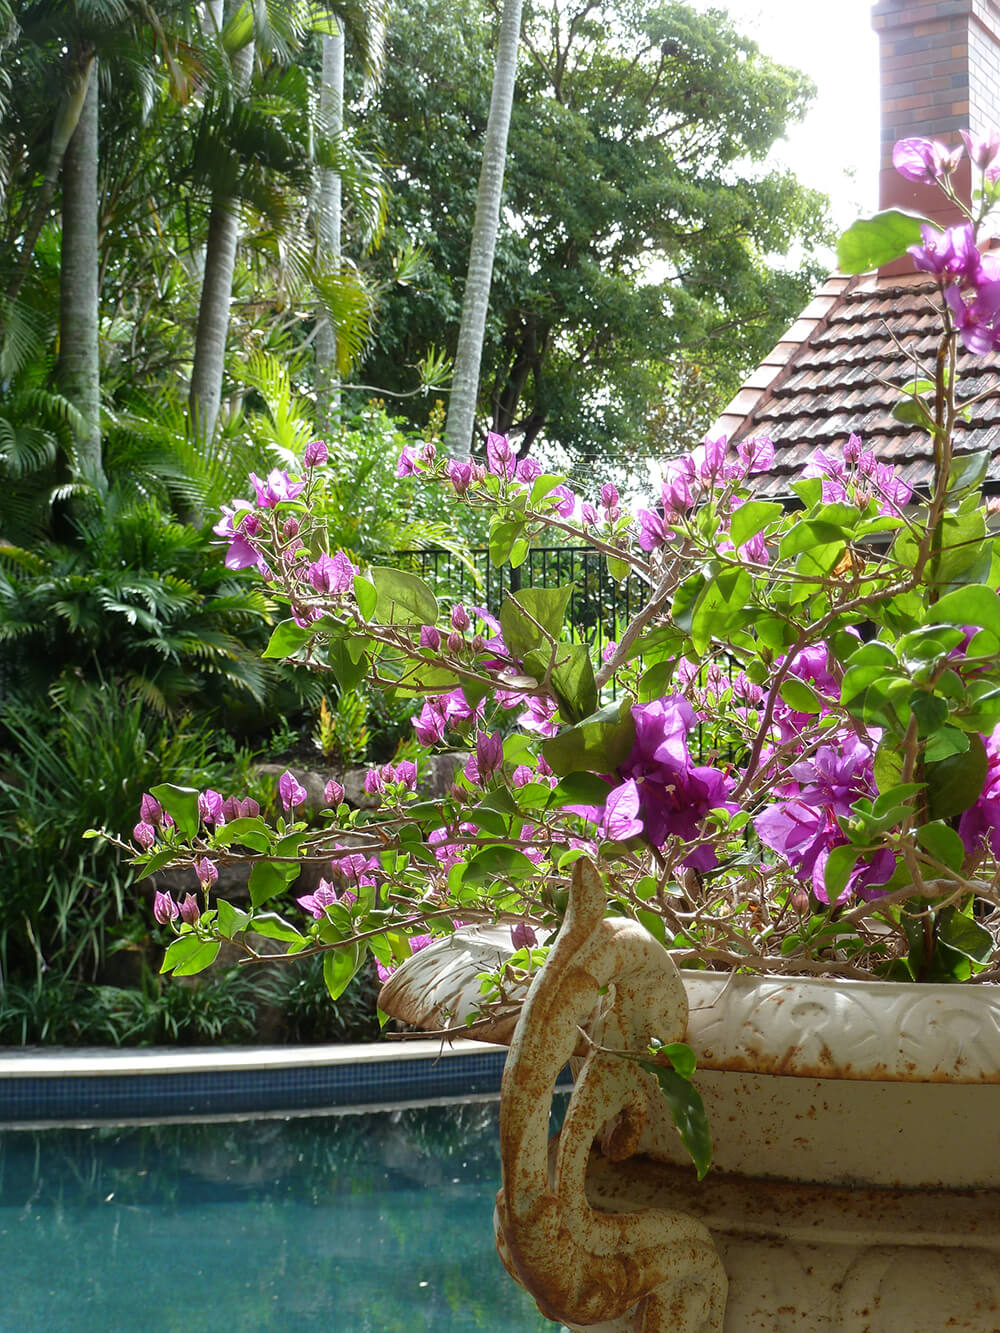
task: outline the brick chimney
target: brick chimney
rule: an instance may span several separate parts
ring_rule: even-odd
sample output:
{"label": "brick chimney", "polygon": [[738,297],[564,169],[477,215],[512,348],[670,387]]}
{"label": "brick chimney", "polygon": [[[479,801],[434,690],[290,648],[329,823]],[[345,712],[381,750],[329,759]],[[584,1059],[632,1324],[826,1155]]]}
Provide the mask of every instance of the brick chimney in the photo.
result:
{"label": "brick chimney", "polygon": [[[959,127],[981,134],[1000,127],[1000,0],[875,0],[872,23],[880,39],[881,154],[879,208],[900,207],[918,211],[946,226],[960,221],[959,214],[936,188],[909,182],[892,167],[892,147],[899,138],[932,137],[952,146],[960,143]],[[968,203],[971,177],[967,158],[953,178],[957,191]],[[898,261],[881,272],[905,271],[909,263]]]}

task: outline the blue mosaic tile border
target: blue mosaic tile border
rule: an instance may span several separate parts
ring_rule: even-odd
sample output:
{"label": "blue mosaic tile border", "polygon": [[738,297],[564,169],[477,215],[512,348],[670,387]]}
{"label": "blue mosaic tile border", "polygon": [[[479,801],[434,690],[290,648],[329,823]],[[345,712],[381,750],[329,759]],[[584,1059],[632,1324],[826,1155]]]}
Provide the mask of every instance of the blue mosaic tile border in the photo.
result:
{"label": "blue mosaic tile border", "polygon": [[506,1053],[502,1049],[434,1059],[387,1060],[290,1068],[150,1074],[96,1075],[0,1078],[0,1120],[115,1119],[121,1117],[193,1116],[231,1112],[275,1111],[392,1102],[452,1095],[480,1095],[498,1092]]}

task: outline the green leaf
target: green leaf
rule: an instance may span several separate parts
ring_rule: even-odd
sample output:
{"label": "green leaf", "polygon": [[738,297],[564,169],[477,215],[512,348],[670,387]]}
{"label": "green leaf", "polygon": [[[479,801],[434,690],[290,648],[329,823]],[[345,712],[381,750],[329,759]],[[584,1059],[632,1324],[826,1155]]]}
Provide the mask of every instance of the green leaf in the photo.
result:
{"label": "green leaf", "polygon": [[855,845],[848,844],[835,847],[830,851],[824,870],[824,884],[830,905],[836,904],[846,888],[851,875],[859,859],[859,851]]}
{"label": "green leaf", "polygon": [[204,941],[193,933],[184,935],[172,942],[166,951],[164,959],[160,969],[161,973],[172,972],[174,976],[190,976],[201,972],[213,963],[219,952],[221,945],[216,941]]}
{"label": "green leaf", "polygon": [[140,881],[157,872],[175,858],[176,853],[169,849],[164,849],[152,854],[149,859],[142,867],[137,879]]}
{"label": "green leaf", "polygon": [[[550,675],[551,685],[562,715],[570,722],[578,722],[590,716],[598,706],[598,694],[589,650],[586,645],[560,643],[555,646],[555,664]],[[548,668],[553,649],[547,647],[524,654],[524,665],[528,673],[542,680]]]}
{"label": "green leaf", "polygon": [[650,1044],[652,1050],[658,1055],[666,1056],[677,1073],[683,1078],[690,1080],[696,1071],[696,1057],[691,1047],[682,1042],[663,1044],[657,1039],[653,1039]]}
{"label": "green leaf", "polygon": [[353,579],[353,585],[359,612],[363,619],[367,621],[373,620],[376,610],[378,599],[378,593],[374,584],[360,575],[355,575]]}
{"label": "green leaf", "polygon": [[261,656],[266,659],[283,659],[294,655],[315,633],[314,628],[301,626],[291,619],[286,619],[278,623],[271,635],[268,643]]}
{"label": "green leaf", "polygon": [[561,776],[578,771],[609,772],[627,759],[635,740],[635,724],[627,701],[619,701],[603,708],[574,726],[566,728],[542,744],[542,753],[554,772]]}
{"label": "green leaf", "polygon": [[924,402],[918,398],[904,398],[893,405],[891,412],[893,418],[905,424],[914,425],[933,433],[935,426],[934,417]]}
{"label": "green leaf", "polygon": [[335,948],[325,954],[323,960],[323,975],[326,986],[332,1000],[336,1001],[343,993],[360,967],[363,955],[358,943]]}
{"label": "green leaf", "polygon": [[960,837],[955,831],[942,821],[935,821],[916,829],[917,840],[920,846],[939,862],[956,872],[961,870],[965,856],[964,846]]}
{"label": "green leaf", "polygon": [[265,821],[258,816],[237,818],[218,828],[215,835],[215,841],[218,846],[226,847],[238,844],[262,853],[271,849],[271,831]]}
{"label": "green leaf", "polygon": [[536,867],[528,857],[518,849],[507,846],[490,846],[483,849],[470,858],[466,866],[463,881],[464,885],[478,886],[496,880],[522,880],[536,873]]}
{"label": "green leaf", "polygon": [[743,504],[732,514],[730,530],[730,536],[734,546],[741,547],[783,513],[783,505],[772,502],[751,500]]}
{"label": "green leaf", "polygon": [[723,636],[727,630],[743,621],[742,613],[751,594],[752,582],[750,574],[743,568],[728,568],[706,582],[693,611],[690,634],[692,643],[699,656],[705,652],[714,639]]}
{"label": "green leaf", "polygon": [[925,619],[927,624],[950,624],[962,627],[977,626],[989,630],[1000,637],[1000,598],[994,590],[981,584],[971,584],[947,593],[927,609]]}
{"label": "green leaf", "polygon": [[787,677],[781,686],[779,692],[783,701],[796,712],[813,715],[820,713],[824,703],[814,689],[805,682],[794,677]]}
{"label": "green leaf", "polygon": [[609,577],[616,583],[621,583],[627,578],[630,571],[630,564],[626,561],[609,555],[606,560]]}
{"label": "green leaf", "polygon": [[256,934],[272,939],[295,943],[299,942],[304,938],[302,932],[284,919],[274,913],[254,914],[252,921],[251,928]]}
{"label": "green leaf", "polygon": [[255,908],[262,905],[271,898],[285,891],[289,883],[298,875],[300,868],[298,864],[280,864],[268,861],[256,861],[251,869],[248,885],[252,904]]}
{"label": "green leaf", "polygon": [[974,962],[984,964],[990,960],[993,950],[993,939],[989,932],[975,920],[968,917],[951,905],[943,909],[937,916],[937,937],[940,943],[964,956]]}
{"label": "green leaf", "polygon": [[961,814],[972,806],[981,794],[988,770],[988,760],[981,736],[969,735],[969,749],[963,754],[956,754],[937,762],[924,764],[927,787],[928,809],[932,820],[949,819]]}
{"label": "green leaf", "polygon": [[200,822],[198,806],[199,791],[195,788],[183,787],[168,783],[152,787],[151,793],[171,816],[182,836],[187,839],[193,839],[197,834]]}
{"label": "green leaf", "polygon": [[690,1082],[673,1068],[667,1068],[650,1060],[640,1060],[642,1068],[655,1077],[666,1100],[682,1141],[695,1166],[699,1180],[704,1177],[711,1163],[712,1153],[712,1142],[711,1133],[701,1096]]}
{"label": "green leaf", "polygon": [[227,901],[219,899],[216,903],[217,912],[216,925],[219,933],[228,939],[232,939],[236,934],[246,929],[251,918],[249,913],[235,907]]}
{"label": "green leaf", "polygon": [[370,573],[376,592],[376,618],[380,624],[400,624],[435,625],[439,615],[438,603],[429,586],[417,576],[391,567],[372,566]]}
{"label": "green leaf", "polygon": [[526,525],[523,520],[494,520],[490,528],[489,549],[491,564],[498,566],[504,564],[508,559],[516,542],[520,540]]}
{"label": "green leaf", "polygon": [[842,234],[837,247],[838,265],[842,273],[849,275],[868,273],[905,254],[908,247],[921,244],[921,226],[934,225],[926,218],[897,208],[876,213],[873,217],[858,220]]}
{"label": "green leaf", "polygon": [[606,780],[591,772],[567,773],[552,790],[547,804],[551,806],[583,805],[592,806],[603,806],[612,789]]}
{"label": "green leaf", "polygon": [[547,646],[545,633],[558,642],[562,632],[566,612],[575,584],[569,584],[556,588],[526,588],[506,597],[500,608],[499,618],[505,644],[513,656],[523,659],[530,650]]}

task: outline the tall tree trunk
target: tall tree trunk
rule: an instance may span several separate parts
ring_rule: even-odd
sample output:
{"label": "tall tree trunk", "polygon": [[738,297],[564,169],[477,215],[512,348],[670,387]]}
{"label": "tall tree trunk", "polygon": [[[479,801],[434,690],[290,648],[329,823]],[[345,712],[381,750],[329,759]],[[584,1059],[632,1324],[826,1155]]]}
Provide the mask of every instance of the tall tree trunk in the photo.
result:
{"label": "tall tree trunk", "polygon": [[482,351],[502,193],[508,135],[515,82],[523,0],[504,0],[490,108],[479,184],[469,263],[464,293],[451,395],[445,430],[446,451],[453,456],[467,452],[472,444]]}
{"label": "tall tree trunk", "polygon": [[[317,425],[321,432],[328,431],[340,412],[340,399],[336,331],[326,311],[319,311],[316,344]],[[325,168],[321,173],[317,220],[318,245],[321,269],[339,271],[342,251],[342,182],[339,172]],[[323,37],[320,100],[320,114],[331,136],[339,135],[343,131],[344,75],[344,36],[342,27],[337,33]]]}
{"label": "tall tree trunk", "polygon": [[38,237],[49,216],[52,202],[67,148],[76,130],[90,86],[95,57],[91,54],[85,58],[71,82],[58,109],[53,127],[46,167],[37,198],[25,231],[15,270],[8,284],[6,295],[8,302],[16,300],[28,271]]}
{"label": "tall tree trunk", "polygon": [[63,169],[60,301],[60,350],[58,371],[61,390],[80,412],[82,420],[76,443],[75,473],[103,488],[100,415],[98,197],[99,102],[97,73],[95,61],[75,129],[64,152]]}
{"label": "tall tree trunk", "polygon": [[[226,346],[229,326],[233,275],[240,230],[240,205],[238,199],[221,192],[213,195],[206,244],[203,280],[201,289],[189,399],[192,434],[201,441],[210,441],[214,434],[220,407]],[[234,80],[241,89],[248,87],[252,71],[254,49],[252,43],[233,54]]]}

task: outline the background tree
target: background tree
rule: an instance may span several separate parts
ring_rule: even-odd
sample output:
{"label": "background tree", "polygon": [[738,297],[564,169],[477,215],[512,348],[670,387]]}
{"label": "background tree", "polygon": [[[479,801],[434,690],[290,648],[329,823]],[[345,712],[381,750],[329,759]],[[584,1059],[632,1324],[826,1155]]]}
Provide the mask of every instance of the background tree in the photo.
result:
{"label": "background tree", "polygon": [[[699,15],[680,3],[598,5],[579,0],[534,0],[526,7],[505,185],[504,225],[498,240],[479,399],[479,418],[528,447],[540,435],[565,446],[577,459],[650,453],[650,414],[670,393],[680,357],[698,369],[702,424],[782,331],[820,274],[811,249],[825,234],[824,201],[788,176],[758,166],[787,125],[802,114],[811,91],[805,78],[768,60],[720,14]],[[434,269],[422,289],[401,293],[384,316],[366,378],[393,387],[403,366],[444,329],[453,346],[468,229],[474,206],[479,148],[487,121],[495,30],[475,0],[414,0],[393,24],[386,81],[368,126],[396,165],[388,236],[403,234],[427,246]],[[657,450],[672,434],[662,417],[653,424]],[[792,250],[806,256],[797,268],[775,258]]]}

